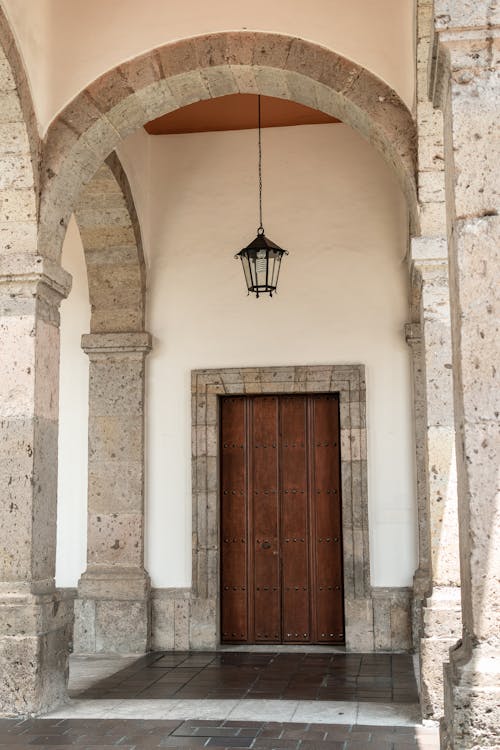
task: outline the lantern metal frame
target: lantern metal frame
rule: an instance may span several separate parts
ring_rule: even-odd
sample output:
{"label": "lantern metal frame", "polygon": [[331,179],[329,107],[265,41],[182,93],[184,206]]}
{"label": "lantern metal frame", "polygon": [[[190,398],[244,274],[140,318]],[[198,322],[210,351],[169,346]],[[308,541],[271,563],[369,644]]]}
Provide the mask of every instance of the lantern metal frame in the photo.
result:
{"label": "lantern metal frame", "polygon": [[262,205],[262,148],[261,125],[261,96],[258,94],[258,157],[259,201],[259,225],[255,239],[247,246],[237,253],[234,257],[241,260],[247,286],[248,293],[255,293],[258,299],[262,294],[267,294],[271,297],[276,293],[282,257],[289,254],[287,250],[283,249],[267,237],[264,232]]}

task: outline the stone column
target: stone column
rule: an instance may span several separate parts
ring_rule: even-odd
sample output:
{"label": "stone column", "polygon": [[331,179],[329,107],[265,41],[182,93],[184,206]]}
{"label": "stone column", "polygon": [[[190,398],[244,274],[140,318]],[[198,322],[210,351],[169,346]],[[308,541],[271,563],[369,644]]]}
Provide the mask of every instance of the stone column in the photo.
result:
{"label": "stone column", "polygon": [[405,326],[405,339],[411,350],[411,371],[413,402],[413,410],[415,433],[417,514],[418,522],[418,546],[419,564],[413,579],[412,616],[412,639],[414,646],[418,649],[422,628],[422,612],[423,602],[430,589],[431,584],[428,511],[426,456],[425,438],[426,428],[425,389],[423,367],[422,336],[420,323],[410,323]]}
{"label": "stone column", "polygon": [[75,604],[75,640],[78,652],[101,652],[140,653],[148,650],[150,641],[150,581],[144,566],[144,380],[145,358],[151,347],[150,334],[143,332],[125,333],[95,333],[82,336],[82,346],[90,357],[89,404],[89,453],[87,569],[79,581],[78,598]]}
{"label": "stone column", "polygon": [[498,103],[500,96],[498,72],[498,5],[492,1],[435,0],[435,34],[431,91],[444,116],[446,194],[449,250],[458,492],[463,633],[461,641],[450,653],[450,664],[445,670],[445,716],[442,728],[442,748],[494,748],[500,745],[498,710],[500,702],[500,582],[500,538],[498,482],[500,409],[498,323],[500,286],[498,282],[500,225],[498,214]]}
{"label": "stone column", "polygon": [[70,277],[57,264],[35,255],[0,255],[0,689],[0,716],[40,713],[65,699],[69,646],[72,624],[72,600],[64,598],[55,590],[56,514],[57,488],[59,351],[59,303],[70,290]]}
{"label": "stone column", "polygon": [[[454,416],[453,409],[452,367],[447,247],[442,237],[412,239],[412,278],[414,287],[418,289],[421,326],[421,375],[425,397],[423,411],[424,433],[416,439],[424,460],[425,486],[424,496],[427,506],[422,522],[419,517],[419,525],[427,524],[425,528],[420,528],[420,536],[424,535],[424,558],[429,564],[429,579],[422,604],[419,647],[420,667],[420,702],[424,718],[439,718],[443,712],[443,686],[442,665],[448,658],[448,651],[460,635],[460,578],[459,563]],[[417,429],[422,427],[417,421]]]}

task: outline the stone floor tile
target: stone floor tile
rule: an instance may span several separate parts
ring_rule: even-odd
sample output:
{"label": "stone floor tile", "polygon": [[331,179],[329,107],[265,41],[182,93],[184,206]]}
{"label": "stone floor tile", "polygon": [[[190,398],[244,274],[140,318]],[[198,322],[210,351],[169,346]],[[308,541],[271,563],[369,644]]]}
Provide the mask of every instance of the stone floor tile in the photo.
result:
{"label": "stone floor tile", "polygon": [[233,720],[246,719],[287,721],[291,719],[297,707],[297,702],[293,701],[282,701],[276,700],[272,701],[264,700],[241,700],[230,712],[229,717]]}
{"label": "stone floor tile", "polygon": [[356,718],[357,703],[340,702],[300,701],[294,714],[293,719],[299,721],[318,722],[322,723],[353,724]]}
{"label": "stone floor tile", "polygon": [[234,738],[212,737],[207,741],[206,747],[233,748],[250,748],[253,742],[253,738]]}
{"label": "stone floor tile", "polygon": [[197,700],[178,700],[167,712],[166,718],[182,718],[187,719],[193,716],[201,718],[222,720],[230,715],[232,711],[238,703],[235,699],[229,700],[224,699],[216,700],[208,700],[198,701]]}
{"label": "stone floor tile", "polygon": [[298,739],[312,741],[321,741],[325,740],[325,736],[326,734],[325,730],[313,729],[294,729],[290,728],[283,731],[282,737],[285,739]]}
{"label": "stone floor tile", "polygon": [[[240,728],[234,727],[198,727],[196,730],[196,736],[203,737],[209,737],[232,738],[241,737]],[[245,735],[246,738],[252,737],[252,735]]]}
{"label": "stone floor tile", "polygon": [[350,736],[350,732],[351,728],[349,725],[339,726],[334,726],[327,724],[329,725],[323,725],[325,730],[325,741],[343,741],[347,740]]}
{"label": "stone floor tile", "polygon": [[303,740],[299,745],[299,750],[344,750],[345,745],[345,741],[315,741]]}
{"label": "stone floor tile", "polygon": [[376,740],[372,741],[365,741],[351,740],[349,739],[345,744],[344,750],[393,750],[393,743],[391,742],[380,741]]}
{"label": "stone floor tile", "polygon": [[13,750],[17,750],[17,748],[22,748],[27,747],[27,740],[26,736],[12,735],[14,736],[4,736],[0,737],[0,748],[3,750],[6,748],[12,748]]}
{"label": "stone floor tile", "polygon": [[164,747],[179,748],[196,748],[205,747],[207,741],[206,738],[188,738],[170,737],[160,741],[159,746],[160,748]]}
{"label": "stone floor tile", "polygon": [[262,729],[259,733],[259,739],[281,739],[284,733],[283,727],[279,726],[278,727],[266,728]]}
{"label": "stone floor tile", "polygon": [[356,720],[356,724],[408,726],[412,726],[420,721],[420,713],[418,705],[414,704],[388,704],[380,703],[360,702],[358,705],[358,711]]}
{"label": "stone floor tile", "polygon": [[359,741],[369,742],[371,738],[372,732],[364,728],[353,726],[349,734],[349,740],[356,741],[361,742]]}
{"label": "stone floor tile", "polygon": [[264,722],[248,721],[244,721],[246,720],[241,721],[225,720],[221,725],[230,727],[235,726],[239,727],[242,729],[250,729],[255,730],[256,734],[264,726]]}

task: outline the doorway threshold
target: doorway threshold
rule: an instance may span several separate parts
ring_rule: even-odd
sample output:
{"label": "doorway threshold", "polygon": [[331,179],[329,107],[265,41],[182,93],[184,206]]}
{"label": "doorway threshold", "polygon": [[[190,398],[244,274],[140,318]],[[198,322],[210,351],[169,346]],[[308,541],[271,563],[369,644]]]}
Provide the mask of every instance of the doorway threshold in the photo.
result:
{"label": "doorway threshold", "polygon": [[280,644],[268,643],[266,644],[252,644],[248,645],[242,644],[222,644],[218,645],[216,650],[222,652],[272,653],[276,652],[283,653],[323,653],[342,654],[349,653],[344,646],[297,644]]}

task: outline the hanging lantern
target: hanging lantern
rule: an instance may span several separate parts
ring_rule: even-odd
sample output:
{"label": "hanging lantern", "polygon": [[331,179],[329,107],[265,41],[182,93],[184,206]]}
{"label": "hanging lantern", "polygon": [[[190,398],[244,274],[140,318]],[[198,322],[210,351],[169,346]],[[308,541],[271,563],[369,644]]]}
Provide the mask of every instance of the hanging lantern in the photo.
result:
{"label": "hanging lantern", "polygon": [[256,294],[257,299],[261,294],[267,293],[271,296],[276,291],[282,256],[288,253],[266,237],[262,228],[259,228],[256,238],[246,247],[239,252],[235,257],[241,259],[248,291]]}
{"label": "hanging lantern", "polygon": [[262,220],[262,157],[261,134],[261,103],[259,94],[258,99],[258,164],[259,186],[259,212],[260,222],[256,238],[246,247],[236,254],[235,258],[241,258],[247,288],[249,293],[255,293],[257,298],[262,294],[268,294],[271,298],[277,287],[281,262],[283,255],[288,255],[288,251],[281,248],[265,236]]}

